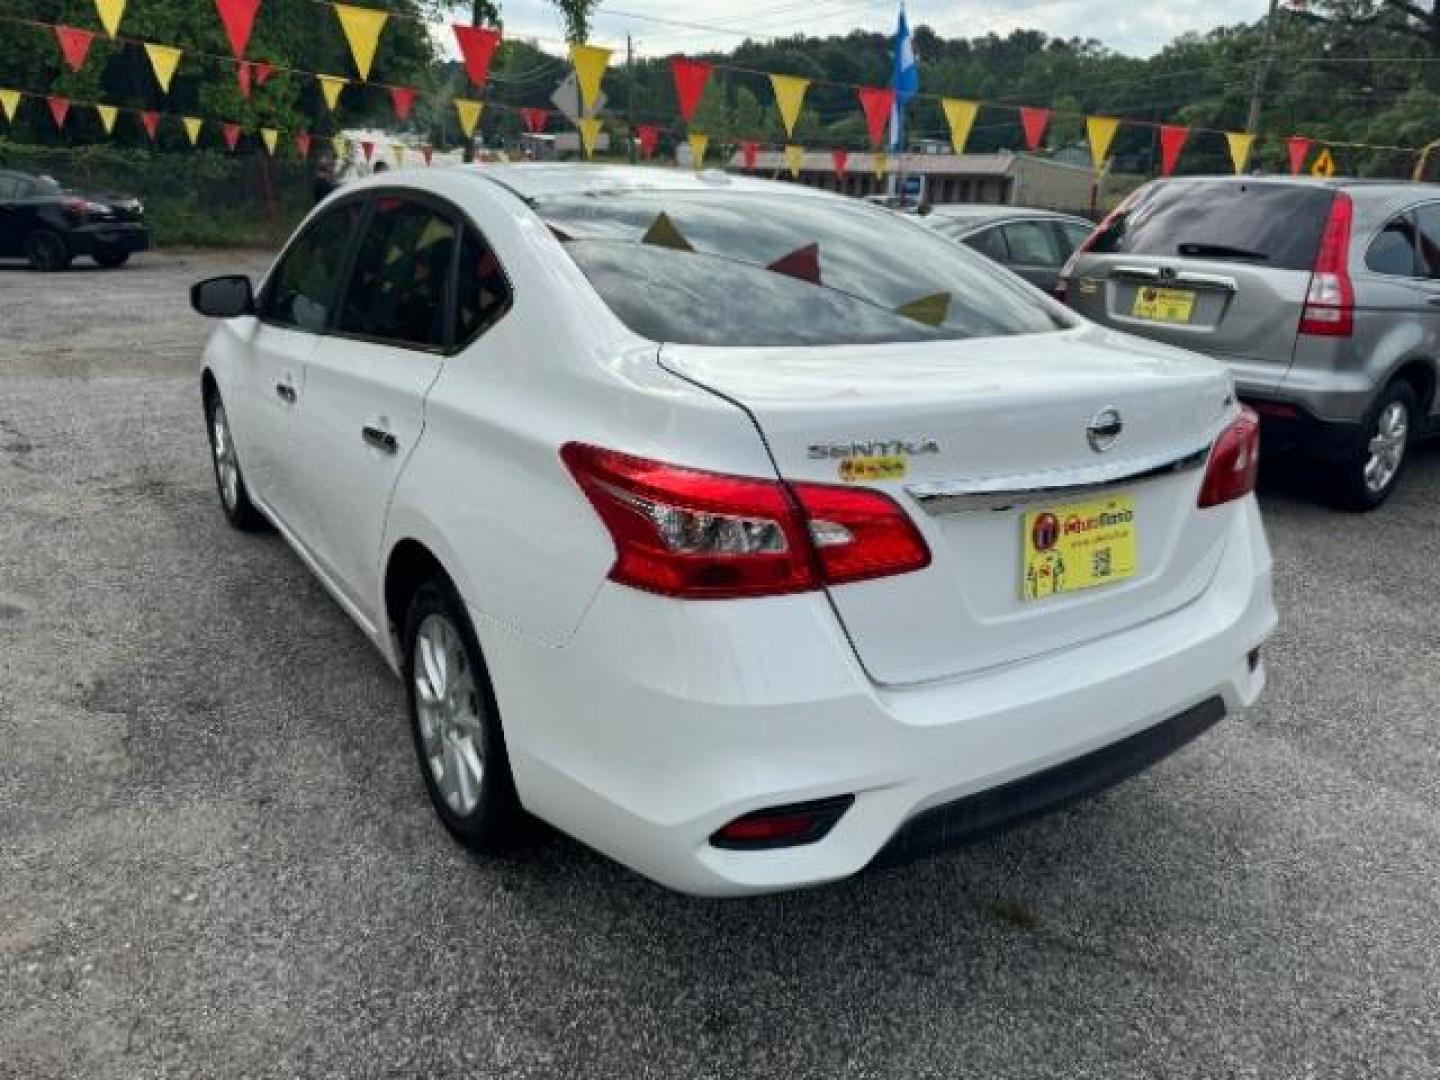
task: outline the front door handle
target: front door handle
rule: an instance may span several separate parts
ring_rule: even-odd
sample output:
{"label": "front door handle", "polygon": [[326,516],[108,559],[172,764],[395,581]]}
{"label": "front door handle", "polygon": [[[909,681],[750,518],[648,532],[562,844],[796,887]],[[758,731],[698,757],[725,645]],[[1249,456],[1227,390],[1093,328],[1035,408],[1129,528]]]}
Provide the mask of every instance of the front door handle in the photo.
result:
{"label": "front door handle", "polygon": [[275,388],[276,394],[284,401],[289,404],[294,404],[297,399],[296,389],[293,385],[286,383],[276,383]]}
{"label": "front door handle", "polygon": [[362,430],[362,437],[367,444],[389,454],[395,454],[398,450],[398,441],[394,435],[381,429],[371,426],[364,426]]}

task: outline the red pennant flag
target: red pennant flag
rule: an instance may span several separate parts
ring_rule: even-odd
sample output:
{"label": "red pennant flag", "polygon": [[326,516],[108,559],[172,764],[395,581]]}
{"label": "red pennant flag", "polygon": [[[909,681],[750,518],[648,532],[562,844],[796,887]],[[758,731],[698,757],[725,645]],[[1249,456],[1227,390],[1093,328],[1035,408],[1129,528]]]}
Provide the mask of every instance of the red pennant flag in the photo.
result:
{"label": "red pennant flag", "polygon": [[741,142],[742,158],[744,166],[746,171],[753,171],[756,166],[758,150],[758,143],[753,140],[744,140]]}
{"label": "red pennant flag", "polygon": [[1022,107],[1020,111],[1027,149],[1033,152],[1039,150],[1050,116],[1050,110],[1046,108],[1036,108]]}
{"label": "red pennant flag", "polygon": [[837,177],[843,180],[846,170],[848,159],[848,152],[843,149],[836,149],[831,152],[832,161]]}
{"label": "red pennant flag", "polygon": [[295,134],[295,143],[297,152],[302,159],[308,158],[312,143],[312,137],[308,132],[302,131]]}
{"label": "red pennant flag", "polygon": [[549,116],[545,109],[536,107],[526,107],[519,110],[527,130],[532,133],[539,133],[545,130]]}
{"label": "red pennant flag", "polygon": [[812,243],[782,256],[767,266],[768,270],[790,276],[819,286],[820,282],[819,243]]}
{"label": "red pennant flag", "polygon": [[156,139],[160,117],[159,113],[155,111],[146,110],[141,112],[141,119],[148,136],[153,143]]}
{"label": "red pennant flag", "polygon": [[868,132],[872,145],[879,146],[883,141],[886,127],[891,117],[895,95],[893,88],[861,87],[857,90],[866,119]]}
{"label": "red pennant flag", "polygon": [[659,128],[655,125],[638,125],[636,130],[641,156],[647,159],[653,156],[658,142]]}
{"label": "red pennant flag", "polygon": [[1298,175],[1303,167],[1314,144],[1312,139],[1301,136],[1293,136],[1286,139],[1289,157],[1290,168],[1292,175]]}
{"label": "red pennant flag", "polygon": [[1162,159],[1162,176],[1172,175],[1189,133],[1189,127],[1177,125],[1161,125],[1159,135]]}
{"label": "red pennant flag", "polygon": [[270,63],[263,61],[256,61],[251,66],[253,70],[255,83],[260,86],[264,86],[273,73],[273,67]]}
{"label": "red pennant flag", "polygon": [[433,149],[429,144],[422,146],[421,153],[427,167],[431,165],[433,154]]}
{"label": "red pennant flag", "polygon": [[253,23],[261,0],[215,0],[216,6],[231,46],[233,54],[237,59],[242,58],[253,27]]}
{"label": "red pennant flag", "polygon": [[691,121],[712,70],[711,64],[678,56],[670,59],[670,64],[681,115],[687,124]]}
{"label": "red pennant flag", "polygon": [[241,132],[240,125],[233,123],[225,123],[221,125],[224,139],[229,149],[233,152],[237,147]]}
{"label": "red pennant flag", "polygon": [[79,71],[84,64],[95,34],[91,31],[65,26],[55,26],[55,30],[64,59],[72,71]]}
{"label": "red pennant flag", "polygon": [[398,120],[405,121],[410,115],[417,93],[414,89],[396,86],[391,86],[390,91],[395,112]]}
{"label": "red pennant flag", "polygon": [[362,141],[361,146],[364,157],[368,164],[372,161],[375,148],[375,144],[371,141]]}
{"label": "red pennant flag", "polygon": [[501,38],[500,31],[487,28],[455,24],[453,28],[456,35],[470,81],[478,88],[483,89],[487,82],[489,65]]}
{"label": "red pennant flag", "polygon": [[239,89],[242,98],[249,99],[251,95],[252,79],[252,66],[249,62],[241,61],[238,65],[236,71]]}
{"label": "red pennant flag", "polygon": [[67,98],[48,96],[46,100],[57,127],[63,129],[70,106],[70,102]]}

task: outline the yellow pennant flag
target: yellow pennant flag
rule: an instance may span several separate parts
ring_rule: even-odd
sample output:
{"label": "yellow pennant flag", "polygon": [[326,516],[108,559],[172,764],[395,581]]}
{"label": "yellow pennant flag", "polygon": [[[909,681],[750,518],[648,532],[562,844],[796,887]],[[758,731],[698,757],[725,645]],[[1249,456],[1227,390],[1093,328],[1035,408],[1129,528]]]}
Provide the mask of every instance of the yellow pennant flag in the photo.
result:
{"label": "yellow pennant flag", "polygon": [[478,124],[483,107],[482,102],[457,97],[454,101],[462,131],[467,138],[472,138]]}
{"label": "yellow pennant flag", "polygon": [[594,117],[584,117],[577,121],[585,156],[588,158],[592,156],[596,147],[602,123],[601,119]]}
{"label": "yellow pennant flag", "polygon": [[180,49],[146,42],[144,47],[153,69],[155,77],[163,92],[168,92],[182,53]]}
{"label": "yellow pennant flag", "polygon": [[702,168],[709,139],[707,134],[692,132],[689,136],[689,143],[692,159],[692,166],[697,170]]}
{"label": "yellow pennant flag", "polygon": [[114,106],[101,104],[96,104],[95,108],[100,120],[103,129],[107,135],[112,134],[118,113],[118,109]]}
{"label": "yellow pennant flag", "polygon": [[203,124],[203,119],[195,117],[183,117],[183,125],[190,143],[192,147],[197,145]]}
{"label": "yellow pennant flag", "polygon": [[347,4],[337,3],[333,6],[349,44],[361,79],[368,80],[381,33],[388,19],[388,12],[379,9],[358,7]]}
{"label": "yellow pennant flag", "polygon": [[784,159],[787,167],[792,177],[798,179],[804,163],[805,151],[803,146],[795,145],[786,145],[784,149]]}
{"label": "yellow pennant flag", "polygon": [[316,76],[320,83],[324,99],[329,109],[333,111],[337,107],[341,91],[348,82],[343,78],[324,74]]}
{"label": "yellow pennant flag", "polygon": [[1226,136],[1232,161],[1237,175],[1245,173],[1254,140],[1254,135],[1243,132],[1227,132]]}
{"label": "yellow pennant flag", "polygon": [[100,21],[107,33],[112,39],[116,37],[121,20],[124,14],[127,0],[95,0],[95,4]]}
{"label": "yellow pennant flag", "polygon": [[945,98],[940,102],[950,130],[952,145],[956,154],[963,154],[978,112],[979,104],[973,101],[959,99]]}
{"label": "yellow pennant flag", "polygon": [[21,99],[21,93],[14,90],[0,89],[0,109],[2,109],[7,120],[13,121]]}
{"label": "yellow pennant flag", "polygon": [[278,143],[278,131],[273,128],[262,128],[260,131],[262,141],[267,151],[272,157],[275,155]]}
{"label": "yellow pennant flag", "polygon": [[883,177],[889,170],[889,162],[888,155],[883,152],[876,152],[873,156],[873,170],[874,176],[878,179]]}
{"label": "yellow pennant flag", "polygon": [[1094,168],[1097,172],[1103,169],[1105,161],[1109,156],[1109,151],[1119,127],[1119,120],[1111,117],[1091,116],[1086,119],[1088,140]]}
{"label": "yellow pennant flag", "polygon": [[403,168],[405,157],[405,147],[401,144],[396,143],[391,146],[392,153],[394,157],[397,168]]}
{"label": "yellow pennant flag", "polygon": [[581,97],[582,111],[587,114],[592,111],[599,94],[603,75],[608,66],[612,50],[602,47],[577,44],[571,46],[570,57],[575,69]]}
{"label": "yellow pennant flag", "polygon": [[811,81],[801,77],[771,74],[770,78],[776,102],[787,136],[793,136],[795,126],[799,118],[805,94]]}

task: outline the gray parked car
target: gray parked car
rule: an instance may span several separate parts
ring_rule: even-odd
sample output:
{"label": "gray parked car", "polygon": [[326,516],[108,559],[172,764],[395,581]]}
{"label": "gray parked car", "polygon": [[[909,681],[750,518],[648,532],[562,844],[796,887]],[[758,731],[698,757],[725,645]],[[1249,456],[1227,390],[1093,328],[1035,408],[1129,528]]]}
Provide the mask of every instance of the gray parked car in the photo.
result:
{"label": "gray parked car", "polygon": [[935,205],[922,219],[923,223],[950,238],[962,242],[1006,267],[1047,292],[1054,289],[1060,271],[1066,261],[1094,230],[1093,223],[1085,219],[1050,211],[986,204]]}
{"label": "gray parked car", "polygon": [[1326,464],[1330,492],[1340,505],[1363,510],[1379,506],[1396,486],[1412,442],[1440,432],[1436,387],[1440,369],[1440,187],[1392,182],[1245,177],[1160,180],[1139,190],[1101,225],[1063,270],[1056,292],[1087,317],[1129,332],[1214,355],[1231,366],[1240,395],[1260,413],[1267,448],[1297,448]]}

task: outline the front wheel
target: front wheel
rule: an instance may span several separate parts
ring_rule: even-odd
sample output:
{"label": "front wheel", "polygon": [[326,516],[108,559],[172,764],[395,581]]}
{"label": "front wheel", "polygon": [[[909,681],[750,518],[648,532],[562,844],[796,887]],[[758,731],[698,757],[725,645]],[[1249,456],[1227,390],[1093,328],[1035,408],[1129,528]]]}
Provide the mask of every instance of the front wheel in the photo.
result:
{"label": "front wheel", "polygon": [[123,251],[99,251],[93,257],[95,262],[101,267],[107,269],[114,269],[123,266],[130,259],[130,252]]}
{"label": "front wheel", "polygon": [[206,394],[205,406],[213,469],[224,513],[232,526],[242,531],[262,531],[266,526],[266,520],[249,498],[225,407],[217,390]]}
{"label": "front wheel", "polygon": [[411,603],[405,625],[405,674],[414,743],[424,783],[435,810],[450,833],[471,850],[486,853],[507,849],[517,837],[524,817],[515,790],[494,696],[472,627],[458,594],[448,580],[436,579],[419,586]]}
{"label": "front wheel", "polygon": [[1418,409],[1417,396],[1408,384],[1401,382],[1391,385],[1382,393],[1365,424],[1363,436],[1351,454],[1334,465],[1332,471],[1335,500],[1344,509],[1361,512],[1372,510],[1383,504],[1393,492],[1403,471]]}

